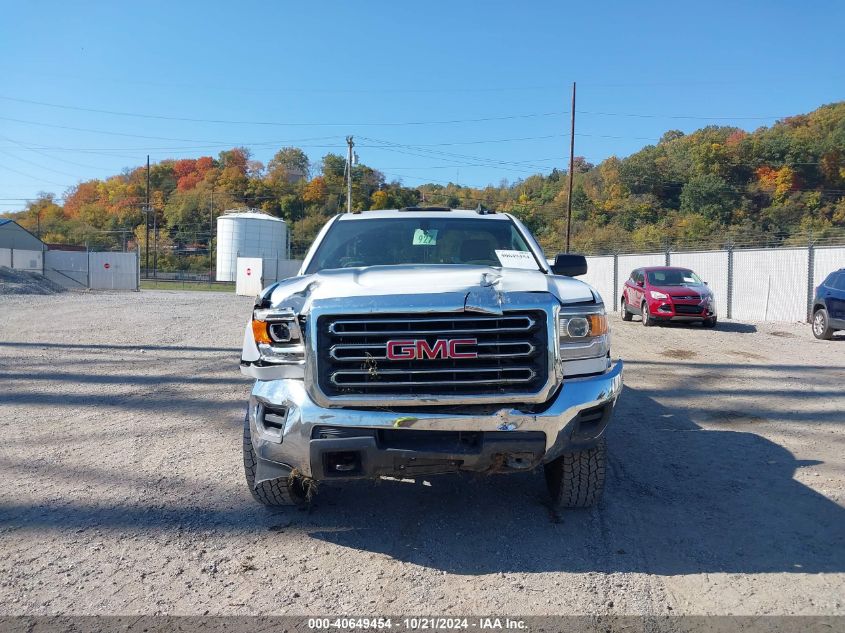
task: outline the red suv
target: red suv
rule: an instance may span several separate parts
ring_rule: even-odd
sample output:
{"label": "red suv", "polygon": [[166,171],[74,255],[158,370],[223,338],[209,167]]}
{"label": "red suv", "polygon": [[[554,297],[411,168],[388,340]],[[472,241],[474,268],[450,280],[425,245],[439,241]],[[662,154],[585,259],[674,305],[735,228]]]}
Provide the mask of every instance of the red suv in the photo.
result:
{"label": "red suv", "polygon": [[669,321],[701,322],[705,327],[715,327],[717,320],[715,298],[708,286],[692,270],[676,267],[647,267],[634,270],[624,285],[621,300],[621,311],[623,320],[630,321],[634,313],[642,315],[643,326],[651,326],[658,322]]}

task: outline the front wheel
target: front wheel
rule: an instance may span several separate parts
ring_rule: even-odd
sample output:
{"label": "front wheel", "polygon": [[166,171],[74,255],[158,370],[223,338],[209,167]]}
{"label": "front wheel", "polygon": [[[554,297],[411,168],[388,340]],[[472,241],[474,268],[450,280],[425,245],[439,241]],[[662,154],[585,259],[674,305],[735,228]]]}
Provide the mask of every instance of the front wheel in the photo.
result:
{"label": "front wheel", "polygon": [[715,327],[717,323],[717,318],[715,317],[711,317],[713,318],[708,318],[703,321],[702,325],[707,328],[713,328]]}
{"label": "front wheel", "polygon": [[565,454],[544,466],[546,481],[553,505],[557,508],[581,508],[595,505],[600,499],[604,491],[607,454],[606,440],[603,436],[595,447],[588,449]]}
{"label": "front wheel", "polygon": [[624,295],[621,299],[621,304],[620,309],[623,322],[624,321],[631,321],[633,314],[629,311],[627,307],[627,303]]}
{"label": "front wheel", "polygon": [[641,314],[642,314],[642,322],[645,327],[651,327],[656,323],[650,314],[647,302],[643,302]]}
{"label": "front wheel", "polygon": [[823,340],[828,340],[832,339],[834,330],[830,328],[828,315],[826,309],[820,308],[813,314],[812,329],[815,338]]}
{"label": "front wheel", "polygon": [[264,481],[255,486],[255,480],[257,464],[257,457],[251,439],[251,432],[248,415],[244,419],[243,438],[243,459],[245,475],[250,492],[255,500],[266,506],[306,506],[309,500],[307,492],[301,478],[292,476]]}

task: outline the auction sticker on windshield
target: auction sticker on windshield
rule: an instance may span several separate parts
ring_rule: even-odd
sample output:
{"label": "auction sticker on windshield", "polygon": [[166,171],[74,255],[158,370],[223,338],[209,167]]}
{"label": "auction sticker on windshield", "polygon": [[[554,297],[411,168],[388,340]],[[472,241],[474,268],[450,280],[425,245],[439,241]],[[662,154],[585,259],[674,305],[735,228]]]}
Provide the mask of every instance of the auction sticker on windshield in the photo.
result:
{"label": "auction sticker on windshield", "polygon": [[503,267],[537,270],[537,263],[531,252],[511,250],[500,250],[496,249],[495,253]]}
{"label": "auction sticker on windshield", "polygon": [[416,229],[413,236],[413,245],[436,245],[438,230],[436,229],[430,230],[420,229]]}

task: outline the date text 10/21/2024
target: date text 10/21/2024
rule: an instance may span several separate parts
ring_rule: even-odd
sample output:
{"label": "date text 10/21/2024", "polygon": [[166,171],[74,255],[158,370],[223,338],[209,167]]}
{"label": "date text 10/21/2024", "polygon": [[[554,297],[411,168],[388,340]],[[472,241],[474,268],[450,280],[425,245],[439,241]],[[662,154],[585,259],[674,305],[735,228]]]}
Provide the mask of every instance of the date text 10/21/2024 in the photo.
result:
{"label": "date text 10/21/2024", "polygon": [[383,617],[309,618],[307,623],[308,629],[316,631],[325,630],[329,631],[342,630],[346,631],[357,630],[388,630],[409,631],[472,630],[486,631],[505,630],[528,630],[527,623],[523,620],[519,619],[492,617],[458,618],[452,617],[433,617],[420,616],[395,618]]}

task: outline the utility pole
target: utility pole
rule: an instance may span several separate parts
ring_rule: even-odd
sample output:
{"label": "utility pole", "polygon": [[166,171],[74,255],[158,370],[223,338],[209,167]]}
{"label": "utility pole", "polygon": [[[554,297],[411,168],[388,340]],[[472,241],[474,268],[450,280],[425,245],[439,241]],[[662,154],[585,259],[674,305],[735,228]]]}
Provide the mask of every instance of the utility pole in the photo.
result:
{"label": "utility pole", "polygon": [[353,136],[347,136],[346,139],[348,146],[347,169],[347,212],[352,214],[352,172],[353,150],[354,145]]}
{"label": "utility pole", "polygon": [[153,266],[154,278],[157,278],[157,266],[158,244],[157,242],[158,238],[157,215],[153,208],[153,223],[154,245],[153,262]]}
{"label": "utility pole", "polygon": [[570,248],[571,225],[572,207],[573,178],[574,164],[575,118],[576,87],[576,83],[573,82],[572,90],[571,113],[570,148],[570,153],[568,187],[567,212],[566,237],[566,243],[565,252],[569,254]]}
{"label": "utility pole", "polygon": [[146,192],[145,215],[145,225],[146,231],[145,236],[145,247],[146,251],[145,262],[145,275],[149,277],[149,236],[150,230],[149,223],[150,201],[150,166],[149,155],[147,155],[146,172]]}
{"label": "utility pole", "polygon": [[214,232],[214,216],[213,199],[214,189],[212,185],[210,201],[210,229],[208,243],[209,265],[209,282],[213,274],[214,264],[213,259],[212,247]]}

